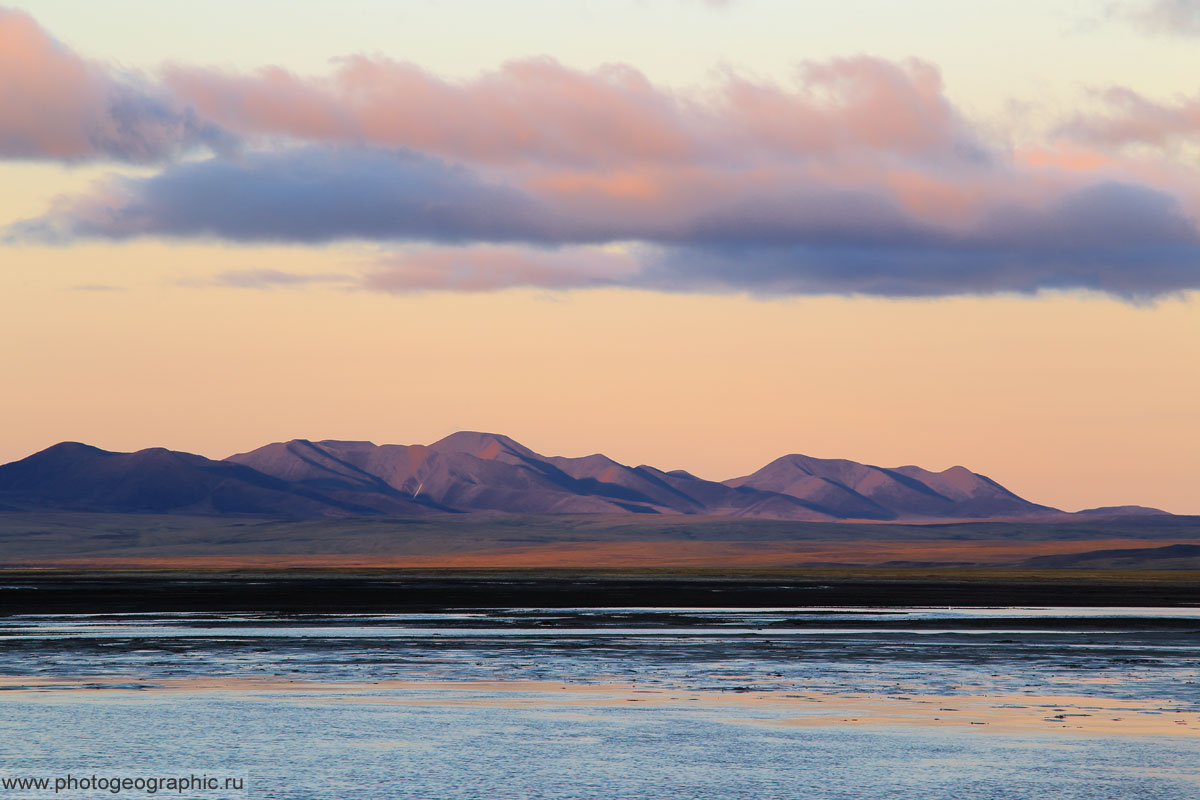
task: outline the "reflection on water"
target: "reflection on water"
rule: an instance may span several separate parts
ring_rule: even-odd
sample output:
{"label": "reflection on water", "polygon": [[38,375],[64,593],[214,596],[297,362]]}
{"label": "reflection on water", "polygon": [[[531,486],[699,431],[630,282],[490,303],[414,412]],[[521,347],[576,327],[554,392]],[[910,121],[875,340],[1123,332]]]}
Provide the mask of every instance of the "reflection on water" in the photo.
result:
{"label": "reflection on water", "polygon": [[206,614],[29,616],[0,619],[0,774],[203,772],[245,776],[248,796],[302,798],[862,798],[1200,798],[1200,609],[692,609],[474,609],[445,614],[298,616]]}

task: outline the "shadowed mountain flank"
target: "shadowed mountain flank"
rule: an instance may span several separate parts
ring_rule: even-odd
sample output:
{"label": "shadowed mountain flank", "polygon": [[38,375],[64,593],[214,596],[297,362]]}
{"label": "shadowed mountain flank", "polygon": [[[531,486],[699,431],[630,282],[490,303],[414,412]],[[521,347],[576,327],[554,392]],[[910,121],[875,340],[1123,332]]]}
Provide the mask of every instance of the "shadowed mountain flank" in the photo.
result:
{"label": "shadowed mountain flank", "polygon": [[[534,514],[677,515],[814,522],[844,521],[937,521],[1013,518],[1065,518],[1065,513],[1024,500],[988,478],[958,466],[935,473],[911,465],[890,469],[839,459],[820,459],[794,454],[781,457],[751,475],[722,482],[704,480],[683,470],[663,471],[647,465],[628,467],[600,453],[578,458],[543,456],[502,434],[461,431],[429,445],[379,445],[363,441],[297,439],[274,443],[219,461],[158,448],[119,454],[76,443],[63,443],[0,468],[0,510],[54,509],[130,513],[246,514],[281,518],[482,513]],[[1101,509],[1102,516],[1148,513],[1134,506]]]}
{"label": "shadowed mountain flank", "polygon": [[373,513],[373,508],[308,489],[304,486],[233,462],[211,460],[198,455],[155,448],[129,453],[116,453],[77,443],[61,443],[22,460],[0,466],[0,496],[9,505],[26,508],[50,508],[85,511],[226,514],[247,514],[282,517],[352,516]]}

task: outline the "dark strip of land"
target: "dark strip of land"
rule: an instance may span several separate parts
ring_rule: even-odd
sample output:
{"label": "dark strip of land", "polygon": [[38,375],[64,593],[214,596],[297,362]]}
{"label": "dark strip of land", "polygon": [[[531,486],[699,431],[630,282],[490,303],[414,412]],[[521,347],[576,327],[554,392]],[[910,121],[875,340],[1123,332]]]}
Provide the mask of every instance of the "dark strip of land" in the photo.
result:
{"label": "dark strip of land", "polygon": [[77,613],[230,612],[300,614],[387,613],[485,608],[662,607],[748,608],[759,607],[1034,606],[1200,606],[1200,572],[1120,572],[961,570],[788,570],[738,573],[692,570],[589,571],[517,570],[442,571],[424,570],[332,572],[201,572],[9,571],[0,573],[0,615]]}

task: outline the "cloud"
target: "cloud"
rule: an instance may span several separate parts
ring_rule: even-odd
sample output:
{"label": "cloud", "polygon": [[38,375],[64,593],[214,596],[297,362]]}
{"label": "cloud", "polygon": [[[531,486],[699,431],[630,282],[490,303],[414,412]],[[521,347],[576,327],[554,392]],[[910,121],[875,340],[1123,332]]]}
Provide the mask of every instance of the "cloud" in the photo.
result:
{"label": "cloud", "polygon": [[[67,241],[79,237],[118,239],[153,236],[315,244],[343,240],[458,245],[399,256],[364,279],[366,288],[384,291],[439,289],[478,291],[514,286],[561,288],[628,286],[675,291],[749,292],[758,294],[859,293],[902,296],[1082,288],[1138,299],[1200,286],[1200,234],[1174,194],[1132,181],[1096,180],[1089,172],[990,170],[959,183],[947,175],[874,172],[850,176],[819,171],[706,175],[671,185],[674,175],[658,176],[662,185],[644,194],[610,196],[606,183],[564,194],[554,182],[485,178],[469,168],[414,153],[338,148],[303,148],[281,152],[248,154],[235,163],[217,158],[171,166],[153,177],[108,179],[86,196],[65,199],[48,215],[10,227],[8,240]],[[278,285],[294,279],[286,274],[257,272],[228,277],[236,285]],[[619,257],[585,245],[629,246],[636,246]]]}
{"label": "cloud", "polygon": [[590,247],[534,249],[511,246],[428,247],[387,257],[360,282],[363,289],[393,293],[433,290],[476,292],[518,287],[561,289],[623,287],[666,292],[743,293],[761,297],[828,294],[912,297],[1006,293],[1034,294],[1044,290],[1091,290],[1139,303],[1161,296],[1200,287],[1200,235],[1169,196],[1139,187],[1108,183],[1068,194],[1040,208],[998,207],[966,233],[956,235],[916,225],[837,231],[780,241],[751,236],[621,246],[612,250]]}
{"label": "cloud", "polygon": [[[172,66],[153,82],[83,61],[49,37],[27,15],[0,11],[0,99],[0,156],[166,162],[154,175],[113,175],[0,233],[7,244],[151,237],[317,245],[345,240],[377,242],[397,251],[362,276],[306,275],[271,269],[221,273],[218,285],[257,288],[344,281],[375,291],[488,291],[516,285],[554,289],[624,286],[673,291],[929,295],[1087,288],[1137,300],[1199,286],[1197,172],[1179,163],[1136,161],[1113,148],[1126,142],[1169,143],[1196,130],[1200,101],[1158,105],[1124,89],[1104,94],[1109,116],[1074,119],[1065,140],[1014,152],[987,142],[946,98],[938,69],[920,60],[893,62],[866,57],[803,63],[787,86],[724,72],[706,92],[678,93],[656,86],[631,66],[613,65],[585,73],[544,58],[512,62],[465,81],[447,81],[407,63],[355,55],[326,77],[306,78],[273,67],[250,75]],[[206,158],[190,152],[203,143],[212,151]]]}
{"label": "cloud", "polygon": [[60,198],[46,215],[11,225],[5,235],[8,242],[64,243],[79,238],[127,239],[142,236],[213,238],[242,242],[324,243],[343,240],[418,241],[460,244],[518,242],[541,246],[642,241],[665,244],[748,243],[799,244],[847,239],[880,244],[949,229],[944,202],[971,207],[954,181],[860,167],[861,173],[844,174],[828,166],[760,171],[658,170],[605,177],[588,172],[500,172],[486,179],[480,170],[416,153],[337,147],[308,147],[247,154],[235,161],[217,157],[173,165],[147,177],[110,176],[82,195]]}
{"label": "cloud", "polygon": [[791,87],[726,74],[710,92],[686,96],[654,86],[644,75],[627,65],[608,65],[590,73],[572,69],[547,58],[513,61],[464,83],[443,80],[410,63],[353,55],[329,78],[304,78],[274,67],[251,75],[178,67],[165,71],[164,80],[174,94],[212,122],[246,137],[287,137],[293,140],[413,149],[477,163],[508,164],[516,162],[611,167],[643,164],[742,163],[765,159],[807,158],[872,151],[904,157],[977,157],[985,151],[944,96],[939,72],[932,65],[915,60],[898,63],[866,57],[804,63]]}
{"label": "cloud", "polygon": [[390,255],[380,260],[376,268],[362,279],[362,288],[392,293],[405,293],[424,290],[448,290],[464,292],[480,292],[516,287],[560,289],[629,285],[638,278],[639,263],[627,247],[609,248],[576,247],[551,250],[513,247],[476,246],[459,248],[423,248]]}
{"label": "cloud", "polygon": [[125,291],[124,287],[105,284],[85,284],[71,287],[73,291],[96,292],[114,292]]}
{"label": "cloud", "polygon": [[119,76],[101,66],[85,61],[51,37],[26,13],[0,8],[0,158],[78,160],[105,159],[133,162],[155,162],[200,146],[227,147],[232,140],[211,122],[202,119],[136,75]]}
{"label": "cloud", "polygon": [[311,284],[349,284],[355,281],[354,276],[332,273],[297,273],[267,268],[248,270],[231,270],[220,273],[204,285],[254,289],[264,289],[282,287],[296,287]]}
{"label": "cloud", "polygon": [[969,128],[943,96],[939,71],[918,59],[900,62],[863,57],[803,63],[791,84],[781,86],[728,73],[705,92],[679,93],[655,85],[631,65],[609,64],[593,71],[574,70],[546,57],[513,61],[465,81],[446,81],[411,63],[360,55],[346,57],[332,75],[306,78],[272,66],[250,74],[172,65],[150,78],[84,59],[51,36],[23,11],[0,11],[0,157],[75,160],[104,158],[136,162],[164,161],[198,148],[231,150],[242,139],[257,147],[280,141],[408,149],[479,163],[523,162],[602,166],[814,157],[868,150],[920,157],[942,149],[981,152]]}
{"label": "cloud", "polygon": [[1155,102],[1132,90],[1125,88],[1111,88],[1100,93],[1099,97],[1106,108],[1104,113],[1080,114],[1063,127],[1063,132],[1074,139],[1107,146],[1117,146],[1135,143],[1164,146],[1180,141],[1200,137],[1200,96],[1179,99],[1174,103]]}
{"label": "cloud", "polygon": [[109,177],[84,196],[61,198],[51,212],[39,218],[17,223],[8,230],[7,239],[59,243],[83,237],[126,239],[146,235],[191,238],[215,238],[243,242],[323,243],[340,239],[412,239],[446,242],[545,238],[541,207],[519,190],[487,183],[468,170],[417,154],[345,149],[301,149],[247,154],[235,161],[216,158],[173,165],[150,177]]}
{"label": "cloud", "polygon": [[1006,292],[1031,293],[1049,289],[1087,289],[1139,302],[1167,294],[1200,287],[1200,234],[1193,223],[1182,216],[1172,197],[1141,187],[1108,183],[1069,193],[1041,207],[999,206],[963,234],[947,235],[914,228],[877,241],[849,236],[776,246],[752,241],[668,249],[648,264],[636,282],[644,287],[670,291],[745,292],[760,295],[813,294],[853,294],[912,297]]}
{"label": "cloud", "polygon": [[557,290],[593,287],[628,285],[639,269],[639,263],[631,251],[637,249],[625,246],[540,248],[507,245],[430,246],[416,245],[392,251],[371,259],[364,268],[360,264],[342,273],[302,273],[268,268],[224,271],[207,280],[189,280],[179,285],[196,288],[217,287],[258,290],[299,287],[320,284],[394,294],[428,291],[485,292],[517,287],[530,287]]}
{"label": "cloud", "polygon": [[1137,0],[1137,2],[1125,2],[1114,5],[1109,14],[1128,21],[1144,32],[1161,35],[1184,36],[1200,36],[1200,0]]}

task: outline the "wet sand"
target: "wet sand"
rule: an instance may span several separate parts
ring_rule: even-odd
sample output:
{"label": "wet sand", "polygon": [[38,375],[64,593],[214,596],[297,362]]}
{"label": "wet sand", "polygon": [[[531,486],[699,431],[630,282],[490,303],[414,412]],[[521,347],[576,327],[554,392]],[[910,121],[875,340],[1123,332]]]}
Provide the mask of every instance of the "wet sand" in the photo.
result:
{"label": "wet sand", "polygon": [[0,703],[23,696],[83,692],[100,699],[121,696],[227,694],[238,696],[241,701],[327,703],[364,703],[380,705],[552,709],[584,713],[632,704],[684,713],[722,712],[725,722],[756,725],[818,727],[822,726],[879,728],[912,727],[958,728],[973,734],[1061,734],[1089,736],[1167,736],[1200,738],[1200,711],[1163,697],[1133,700],[1074,694],[940,695],[888,695],[846,692],[795,692],[759,690],[752,685],[733,690],[703,691],[647,687],[630,684],[572,684],[559,681],[440,681],[386,680],[351,682],[329,682],[298,679],[242,678],[179,678],[137,683],[124,676],[70,680],[0,675]]}

